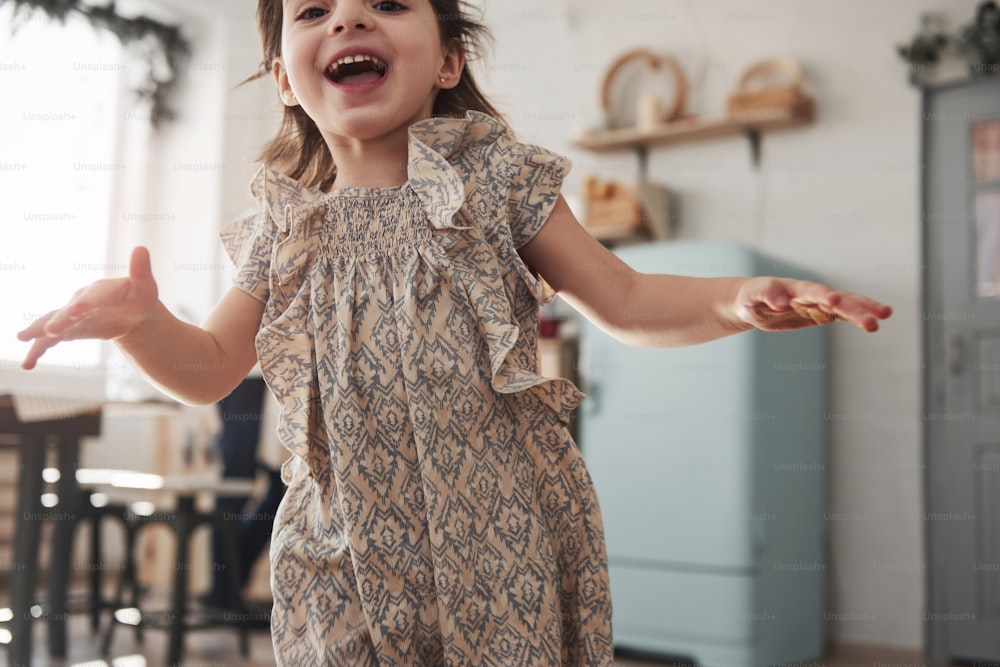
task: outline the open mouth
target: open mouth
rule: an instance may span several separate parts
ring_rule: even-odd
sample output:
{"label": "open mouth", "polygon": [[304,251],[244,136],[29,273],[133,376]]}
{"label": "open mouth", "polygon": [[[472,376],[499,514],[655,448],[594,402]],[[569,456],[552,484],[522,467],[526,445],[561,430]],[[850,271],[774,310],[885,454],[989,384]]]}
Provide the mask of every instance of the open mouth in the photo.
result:
{"label": "open mouth", "polygon": [[365,55],[346,56],[330,64],[324,73],[327,79],[334,83],[345,85],[356,85],[372,83],[385,77],[388,71],[388,65],[375,56],[365,54]]}

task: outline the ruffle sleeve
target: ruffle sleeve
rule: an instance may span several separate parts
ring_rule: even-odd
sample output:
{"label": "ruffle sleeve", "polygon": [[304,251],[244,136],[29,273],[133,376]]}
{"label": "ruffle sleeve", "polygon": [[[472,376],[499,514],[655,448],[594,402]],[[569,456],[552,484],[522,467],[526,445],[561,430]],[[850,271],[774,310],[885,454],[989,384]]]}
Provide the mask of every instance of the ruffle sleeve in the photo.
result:
{"label": "ruffle sleeve", "polygon": [[511,141],[508,150],[510,180],[507,192],[507,218],[514,244],[519,248],[529,242],[548,220],[557,201],[565,178],[571,167],[569,159],[541,147]]}
{"label": "ruffle sleeve", "polygon": [[261,167],[251,183],[251,194],[260,204],[255,213],[239,218],[220,232],[221,241],[237,269],[232,284],[263,302],[265,306],[255,344],[262,373],[275,398],[280,414],[276,431],[277,441],[294,456],[282,464],[282,479],[289,484],[310,473],[310,448],[323,437],[319,395],[315,384],[314,341],[308,330],[308,295],[299,295],[307,272],[318,251],[310,239],[310,226],[322,212],[313,205],[317,194],[296,181],[265,165]]}
{"label": "ruffle sleeve", "polygon": [[[236,219],[220,230],[219,236],[225,250],[236,268],[236,272],[233,278],[233,285],[265,304],[268,299],[271,255],[275,234],[275,229],[263,205],[251,212]],[[263,185],[264,171],[263,166],[254,178],[250,191],[257,197]]]}
{"label": "ruffle sleeve", "polygon": [[[551,301],[556,294],[520,257],[516,250],[533,238],[548,220],[558,200],[564,180],[572,163],[565,157],[538,146],[518,141],[507,127],[487,114],[469,110],[463,118],[432,118],[411,127],[410,175],[418,190],[426,194],[426,206],[430,217],[440,227],[477,226],[491,246],[495,248],[502,264],[513,269],[520,277],[535,301],[540,305]],[[449,180],[456,178],[465,187],[457,192]],[[447,162],[451,169],[443,171],[434,159]]]}
{"label": "ruffle sleeve", "polygon": [[570,161],[565,157],[538,146],[508,140],[508,160],[509,186],[506,193],[507,221],[514,252],[511,253],[512,262],[534,298],[540,304],[549,303],[557,293],[533,270],[525,264],[516,251],[531,240],[548,220],[559,198],[564,179],[571,167]]}
{"label": "ruffle sleeve", "polygon": [[[431,224],[447,239],[441,239],[451,259],[452,271],[468,292],[490,352],[493,389],[500,393],[529,395],[555,412],[565,422],[584,396],[566,379],[539,376],[533,348],[522,345],[525,331],[537,315],[537,305],[552,299],[555,293],[522,261],[516,249],[531,239],[546,222],[556,203],[570,161],[542,148],[518,142],[500,122],[485,114],[469,111],[463,119],[431,119],[411,127],[409,182],[422,199]],[[507,287],[507,275],[518,275],[534,303]]]}

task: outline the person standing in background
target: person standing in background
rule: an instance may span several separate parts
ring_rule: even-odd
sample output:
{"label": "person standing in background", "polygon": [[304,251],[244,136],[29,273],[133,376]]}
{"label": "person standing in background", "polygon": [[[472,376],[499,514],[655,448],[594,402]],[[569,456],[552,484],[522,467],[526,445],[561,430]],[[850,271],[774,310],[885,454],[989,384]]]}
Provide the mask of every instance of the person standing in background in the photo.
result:
{"label": "person standing in background", "polygon": [[[222,424],[217,443],[222,477],[226,479],[255,479],[260,469],[267,477],[267,491],[248,507],[249,497],[217,497],[215,509],[227,519],[235,522],[240,555],[240,574],[241,590],[247,586],[255,562],[270,541],[275,513],[284,494],[285,486],[281,479],[280,470],[282,449],[276,438],[277,406],[257,367],[230,394],[217,403]],[[212,585],[205,598],[206,606],[213,609],[228,610],[236,608],[235,597],[225,570],[225,540],[221,529],[212,528]]]}

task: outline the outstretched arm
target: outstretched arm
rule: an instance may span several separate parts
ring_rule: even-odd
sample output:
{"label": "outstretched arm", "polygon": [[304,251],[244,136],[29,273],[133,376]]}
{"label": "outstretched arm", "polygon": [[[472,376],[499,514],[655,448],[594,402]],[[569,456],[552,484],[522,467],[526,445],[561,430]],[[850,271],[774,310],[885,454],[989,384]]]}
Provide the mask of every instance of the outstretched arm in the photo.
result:
{"label": "outstretched arm", "polygon": [[172,315],[159,300],[157,287],[151,272],[148,250],[137,247],[132,254],[128,277],[98,281],[78,291],[67,305],[40,318],[18,334],[19,339],[33,342],[22,365],[26,369],[34,368],[39,358],[50,348],[64,341],[93,338],[113,340],[153,383],[182,402],[197,404],[210,404],[228,395],[257,361],[253,341],[261,320],[263,305],[248,294],[233,288],[220,301],[202,327],[186,323]]}
{"label": "outstretched arm", "polygon": [[740,278],[701,278],[673,275],[638,273],[601,245],[580,225],[561,196],[549,219],[533,239],[520,249],[521,257],[574,307],[608,333],[624,343],[642,347],[669,347],[696,344],[753,328],[769,331],[790,330],[843,319],[867,331],[877,331],[879,320],[891,316],[891,308],[861,295],[838,291],[813,282],[770,277]]}

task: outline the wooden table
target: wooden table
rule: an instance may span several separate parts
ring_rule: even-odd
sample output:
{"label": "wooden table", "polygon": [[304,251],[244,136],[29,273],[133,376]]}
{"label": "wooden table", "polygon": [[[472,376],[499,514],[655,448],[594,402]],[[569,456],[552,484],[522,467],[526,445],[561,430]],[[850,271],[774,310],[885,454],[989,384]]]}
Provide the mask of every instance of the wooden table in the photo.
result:
{"label": "wooden table", "polygon": [[[78,401],[61,401],[57,399],[28,399],[4,395],[0,397],[0,434],[13,437],[19,451],[21,471],[18,478],[17,513],[14,547],[14,563],[10,594],[12,614],[11,626],[10,665],[31,665],[33,613],[38,574],[42,520],[53,520],[53,532],[51,538],[48,589],[50,604],[48,635],[50,656],[60,658],[66,656],[66,592],[68,587],[73,535],[80,496],[75,473],[78,467],[81,438],[100,434],[101,410],[97,405],[84,406]],[[49,446],[56,450],[60,477],[56,485],[58,504],[51,508],[44,508],[40,499],[44,488],[42,476]],[[17,402],[50,403],[55,416],[35,420],[21,419]],[[60,405],[69,407],[60,411]]]}

